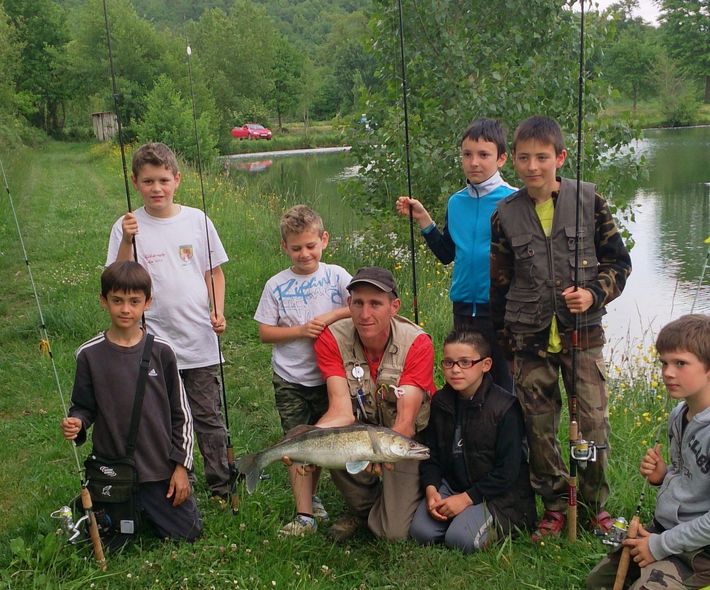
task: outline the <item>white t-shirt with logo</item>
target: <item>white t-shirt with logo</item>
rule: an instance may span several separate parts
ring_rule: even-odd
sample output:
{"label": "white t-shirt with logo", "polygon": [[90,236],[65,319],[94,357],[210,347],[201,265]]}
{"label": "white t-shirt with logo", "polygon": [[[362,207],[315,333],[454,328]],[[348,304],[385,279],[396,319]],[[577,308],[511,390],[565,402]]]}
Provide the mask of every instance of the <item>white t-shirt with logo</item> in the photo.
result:
{"label": "white t-shirt with logo", "polygon": [[[178,214],[169,218],[159,218],[149,215],[143,207],[133,211],[139,226],[139,232],[136,236],[136,246],[139,263],[147,269],[152,279],[153,303],[145,314],[148,331],[170,342],[176,353],[179,369],[187,369],[219,364],[219,359],[217,338],[210,323],[210,303],[204,274],[210,270],[207,243],[207,233],[209,234],[212,268],[218,267],[229,260],[211,220],[207,219],[206,227],[204,213],[197,209],[181,205]],[[106,265],[110,264],[116,260],[122,236],[122,218],[118,218],[111,231]]]}
{"label": "white t-shirt with logo", "polygon": [[[346,288],[352,277],[345,269],[336,265],[320,263],[317,271],[308,275],[295,274],[291,269],[284,270],[268,280],[263,290],[254,318],[258,322],[270,326],[289,327],[301,325],[320,315],[345,306],[347,302],[348,292]],[[287,342],[274,344],[272,354],[272,366],[275,373],[288,382],[309,386],[315,386],[325,383],[317,365],[313,348],[313,338],[300,338]]]}

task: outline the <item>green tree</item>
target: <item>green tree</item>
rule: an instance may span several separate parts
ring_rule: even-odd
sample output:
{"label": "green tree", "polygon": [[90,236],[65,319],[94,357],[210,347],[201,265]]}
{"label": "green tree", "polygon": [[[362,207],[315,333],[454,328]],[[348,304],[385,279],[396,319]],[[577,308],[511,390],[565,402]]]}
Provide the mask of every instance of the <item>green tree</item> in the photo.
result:
{"label": "green tree", "polygon": [[609,12],[614,19],[615,35],[603,57],[604,74],[613,86],[633,101],[632,111],[636,111],[638,99],[649,97],[657,90],[653,73],[654,67],[659,57],[658,36],[656,29],[644,23],[643,19],[632,17],[631,12],[638,4],[638,0],[626,0],[611,6]]}
{"label": "green tree", "polygon": [[[135,126],[138,143],[157,141],[167,144],[177,153],[190,162],[196,162],[198,154],[191,103],[185,100],[171,79],[161,74],[145,101],[145,110],[141,120]],[[197,131],[202,161],[209,161],[217,155],[216,147],[217,141],[213,119],[206,108],[197,120]]]}
{"label": "green tree", "polygon": [[710,0],[661,0],[661,11],[659,19],[663,36],[664,44],[670,56],[678,63],[682,73],[689,77],[695,78],[704,84],[704,99],[706,103],[710,102]]}
{"label": "green tree", "polygon": [[[186,80],[184,44],[178,39],[157,32],[150,23],[139,17],[129,0],[113,0],[107,4],[109,11],[109,25],[116,81],[122,122],[127,127],[142,116],[147,94],[161,74],[166,74],[175,79]],[[102,0],[89,0],[72,14],[74,23],[74,40],[70,47],[71,77],[75,82],[77,93],[86,97],[98,96],[101,109],[114,111],[114,104]]]}
{"label": "green tree", "polygon": [[21,50],[16,79],[16,91],[20,97],[19,103],[24,107],[25,114],[32,124],[54,134],[60,132],[64,121],[64,102],[70,94],[67,79],[65,52],[69,38],[64,13],[52,0],[34,0],[30,2],[19,0],[4,0],[4,9],[14,27]]}
{"label": "green tree", "polygon": [[272,74],[274,89],[273,102],[277,114],[278,128],[282,131],[282,117],[290,115],[299,103],[303,90],[303,77],[304,59],[301,53],[284,37],[280,37],[275,44],[275,53]]}
{"label": "green tree", "polygon": [[245,98],[268,104],[275,90],[271,74],[274,66],[276,33],[264,9],[247,0],[236,0],[228,14],[216,8],[205,12],[197,23],[190,28],[194,51],[195,73],[203,79],[213,95],[220,117],[220,129],[226,132],[234,125],[232,113],[239,110]]}
{"label": "green tree", "polygon": [[19,69],[21,47],[18,42],[16,31],[0,4],[0,112],[3,116],[14,115],[17,107],[14,89],[15,80]]}
{"label": "green tree", "polygon": [[688,125],[693,122],[699,108],[699,103],[695,96],[695,90],[692,84],[684,79],[677,65],[666,54],[661,54],[656,65],[655,72],[659,93],[659,98],[664,124],[672,127]]}
{"label": "green tree", "polygon": [[375,62],[366,44],[369,40],[368,19],[363,12],[359,11],[332,18],[333,23],[331,31],[320,51],[323,76],[323,83],[319,91],[314,107],[315,115],[324,118],[331,117],[337,113],[346,114],[352,113],[355,107],[355,99],[358,85],[364,84],[368,88],[375,85]]}
{"label": "green tree", "polygon": [[[499,4],[476,0],[469,2],[450,2],[446,0],[422,0],[405,6],[404,34],[407,63],[409,118],[413,188],[429,205],[443,204],[442,198],[461,185],[462,177],[458,160],[458,138],[471,119],[484,116],[501,118],[511,130],[521,120],[533,114],[543,113],[555,117],[566,132],[570,156],[565,173],[574,176],[576,115],[577,111],[579,16],[568,10],[564,0],[506,0],[504,11]],[[356,153],[365,172],[367,185],[376,191],[382,205],[390,209],[393,197],[406,191],[404,137],[397,4],[379,0],[373,17],[371,46],[376,64],[377,88],[366,94],[366,102],[362,105],[375,128],[375,134],[353,138]],[[585,89],[584,154],[583,178],[594,178],[599,154],[605,152],[614,156],[618,147],[629,139],[631,131],[620,123],[601,127],[596,117],[601,108],[600,96],[607,91],[606,84],[599,82],[597,70],[587,68]],[[603,19],[588,19],[585,39],[587,64],[595,63],[599,49],[608,36]],[[516,181],[508,167],[505,172],[511,184]]]}

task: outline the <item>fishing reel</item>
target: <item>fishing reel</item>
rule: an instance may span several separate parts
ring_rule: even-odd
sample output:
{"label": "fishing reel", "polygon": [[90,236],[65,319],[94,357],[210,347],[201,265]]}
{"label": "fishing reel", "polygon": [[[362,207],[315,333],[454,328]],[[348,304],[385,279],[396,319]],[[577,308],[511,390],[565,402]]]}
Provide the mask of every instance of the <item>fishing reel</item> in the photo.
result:
{"label": "fishing reel", "polygon": [[624,517],[618,517],[614,519],[611,529],[606,534],[599,535],[602,543],[610,547],[614,550],[619,547],[627,536],[629,524]]}
{"label": "fishing reel", "polygon": [[82,536],[82,530],[81,525],[89,518],[85,514],[74,523],[73,513],[70,507],[65,505],[50,514],[52,518],[60,520],[61,527],[57,532],[61,532],[67,535],[67,539],[69,543],[74,544],[80,541]]}
{"label": "fishing reel", "polygon": [[607,445],[602,444],[598,445],[593,441],[589,441],[582,439],[577,439],[579,440],[570,441],[570,454],[573,459],[581,469],[585,469],[588,462],[595,462],[597,459],[597,454],[598,450],[602,450],[607,448]]}

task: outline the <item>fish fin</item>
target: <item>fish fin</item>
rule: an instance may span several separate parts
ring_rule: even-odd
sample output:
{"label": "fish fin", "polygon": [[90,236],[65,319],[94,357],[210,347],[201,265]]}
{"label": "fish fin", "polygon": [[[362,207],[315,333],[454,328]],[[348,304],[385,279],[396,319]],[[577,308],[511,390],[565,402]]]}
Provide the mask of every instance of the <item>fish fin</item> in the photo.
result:
{"label": "fish fin", "polygon": [[235,463],[238,472],[244,476],[246,481],[246,488],[248,493],[250,494],[254,492],[260,479],[261,473],[261,469],[258,463],[258,458],[256,454],[249,454],[237,459]]}
{"label": "fish fin", "polygon": [[283,438],[282,441],[302,435],[313,430],[321,430],[314,426],[305,424],[301,424],[294,427],[287,432]]}
{"label": "fish fin", "polygon": [[349,474],[353,475],[361,472],[369,465],[369,461],[364,460],[362,461],[352,461],[346,463],[346,470]]}

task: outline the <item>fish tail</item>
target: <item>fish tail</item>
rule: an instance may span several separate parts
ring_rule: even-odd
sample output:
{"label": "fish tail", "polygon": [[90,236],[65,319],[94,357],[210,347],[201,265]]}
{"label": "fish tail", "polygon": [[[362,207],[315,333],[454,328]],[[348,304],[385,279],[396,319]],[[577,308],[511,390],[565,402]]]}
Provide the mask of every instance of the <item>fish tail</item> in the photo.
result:
{"label": "fish tail", "polygon": [[259,454],[248,454],[236,459],[236,465],[237,469],[245,478],[247,492],[250,494],[254,492],[260,479],[262,468],[259,463]]}

